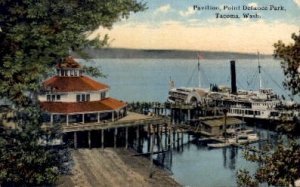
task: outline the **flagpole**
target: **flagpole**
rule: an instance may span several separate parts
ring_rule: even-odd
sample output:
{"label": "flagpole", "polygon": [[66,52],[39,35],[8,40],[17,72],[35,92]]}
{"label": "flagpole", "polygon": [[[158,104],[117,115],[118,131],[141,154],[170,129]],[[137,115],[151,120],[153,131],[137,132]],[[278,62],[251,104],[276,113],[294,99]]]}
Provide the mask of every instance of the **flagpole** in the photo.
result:
{"label": "flagpole", "polygon": [[258,63],[259,77],[259,88],[262,89],[262,83],[261,70],[260,59],[260,55],[259,51],[257,52],[258,58]]}

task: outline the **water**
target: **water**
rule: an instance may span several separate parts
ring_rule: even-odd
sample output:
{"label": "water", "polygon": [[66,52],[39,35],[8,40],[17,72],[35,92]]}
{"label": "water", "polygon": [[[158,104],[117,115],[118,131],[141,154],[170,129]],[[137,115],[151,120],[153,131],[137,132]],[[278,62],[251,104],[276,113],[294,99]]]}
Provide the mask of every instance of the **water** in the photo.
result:
{"label": "water", "polygon": [[205,145],[193,144],[189,144],[183,147],[183,152],[173,151],[173,161],[170,169],[176,181],[180,183],[185,186],[191,186],[195,187],[202,186],[208,187],[213,186],[213,187],[236,186],[236,174],[239,169],[246,169],[253,173],[257,167],[256,163],[249,162],[244,159],[242,150],[234,147],[229,147],[217,149],[210,149]]}
{"label": "water", "polygon": [[[176,86],[193,87],[198,86],[197,60],[167,59],[93,59],[95,60],[90,60],[85,64],[101,68],[108,77],[106,78],[98,78],[98,80],[111,86],[110,95],[117,98],[130,102],[135,101],[154,101],[165,102],[167,98],[170,76],[175,82]],[[228,60],[201,60],[201,86],[208,88],[211,83],[221,85],[230,85],[230,65]],[[288,96],[289,92],[283,89],[282,84],[284,77],[283,73],[280,67],[280,62],[272,59],[262,59],[260,62],[262,66],[262,73],[263,87],[273,88],[278,94]],[[244,60],[236,60],[237,82],[238,89],[257,90],[259,87],[259,80],[258,75],[257,60]]]}
{"label": "water", "polygon": [[[163,102],[167,100],[168,88],[168,84],[170,77],[174,80],[177,86],[198,86],[197,63],[195,60],[153,59],[95,59],[85,63],[96,67],[101,67],[104,73],[108,74],[107,79],[98,78],[98,80],[111,86],[110,96],[129,102],[134,101],[156,101]],[[184,145],[184,151],[178,151],[174,150],[172,153],[172,161],[169,166],[175,180],[186,186],[212,186],[217,187],[222,186],[236,186],[236,172],[240,169],[245,168],[253,173],[258,166],[254,163],[248,162],[243,157],[242,150],[230,148],[214,149],[208,149],[205,145],[192,144]],[[230,85],[230,70],[228,60],[203,60],[200,65],[201,73],[201,85],[206,88],[212,83],[220,85]],[[256,60],[237,60],[236,64],[237,76],[237,85],[239,89],[256,90],[259,86],[258,72]],[[263,86],[273,88],[278,94],[287,96],[288,92],[283,90],[281,82],[284,78],[279,62],[272,59],[265,59],[260,61],[263,68],[262,74],[263,82]],[[267,130],[259,130],[266,139]],[[260,147],[260,144],[255,145]]]}

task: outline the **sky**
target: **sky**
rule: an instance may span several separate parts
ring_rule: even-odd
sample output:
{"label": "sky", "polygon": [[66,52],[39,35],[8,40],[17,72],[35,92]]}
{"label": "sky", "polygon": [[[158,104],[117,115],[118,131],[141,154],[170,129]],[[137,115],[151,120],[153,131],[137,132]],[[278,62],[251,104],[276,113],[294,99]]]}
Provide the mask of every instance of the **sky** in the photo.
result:
{"label": "sky", "polygon": [[[288,43],[292,43],[291,36],[292,33],[299,33],[300,27],[300,0],[201,0],[144,0],[147,4],[148,9],[142,12],[130,15],[129,19],[123,19],[116,23],[110,31],[100,27],[90,36],[91,38],[99,34],[102,36],[107,33],[110,38],[110,47],[122,48],[145,49],[170,49],[212,51],[229,51],[255,53],[258,51],[265,54],[272,54],[273,50],[273,44],[279,40]],[[210,10],[196,10],[194,6],[202,7],[204,6],[219,7],[218,11]],[[241,18],[216,18],[216,13],[224,15],[237,15]],[[256,8],[267,7],[267,10],[242,10],[244,6]],[[243,14],[258,14],[260,18],[243,18]],[[240,7],[240,10],[232,10],[224,9],[224,6],[231,7]],[[276,7],[283,6],[283,10],[270,10],[271,5]]]}

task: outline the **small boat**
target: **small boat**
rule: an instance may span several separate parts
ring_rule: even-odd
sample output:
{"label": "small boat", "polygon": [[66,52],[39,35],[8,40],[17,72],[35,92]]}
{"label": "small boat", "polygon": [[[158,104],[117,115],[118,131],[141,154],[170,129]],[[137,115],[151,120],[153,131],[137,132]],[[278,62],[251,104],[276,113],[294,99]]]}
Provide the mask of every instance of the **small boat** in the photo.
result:
{"label": "small boat", "polygon": [[239,133],[234,137],[228,139],[228,142],[232,144],[239,144],[252,143],[258,141],[259,139],[258,135],[252,131],[249,130],[244,132],[243,131]]}
{"label": "small boat", "polygon": [[231,143],[227,142],[223,143],[211,143],[206,145],[210,148],[220,148],[227,147],[231,146]]}

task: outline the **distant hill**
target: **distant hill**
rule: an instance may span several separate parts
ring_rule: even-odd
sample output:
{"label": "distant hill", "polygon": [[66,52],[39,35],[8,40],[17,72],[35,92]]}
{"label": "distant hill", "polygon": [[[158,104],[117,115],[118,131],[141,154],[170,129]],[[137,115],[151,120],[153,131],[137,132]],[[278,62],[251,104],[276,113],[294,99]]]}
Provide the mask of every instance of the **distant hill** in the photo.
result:
{"label": "distant hill", "polygon": [[[155,59],[197,59],[197,55],[200,53],[204,59],[256,59],[258,54],[250,53],[228,52],[221,52],[203,51],[181,50],[156,50],[148,49],[150,50],[142,49],[133,49],[113,48],[105,48],[101,49],[86,49],[85,52],[92,58],[121,58],[128,59],[132,58]],[[261,55],[260,58],[272,58],[272,55]]]}

